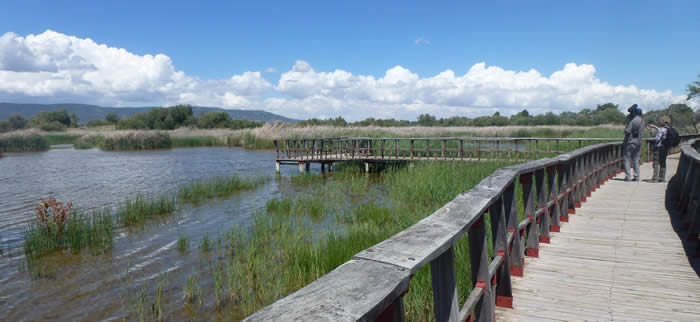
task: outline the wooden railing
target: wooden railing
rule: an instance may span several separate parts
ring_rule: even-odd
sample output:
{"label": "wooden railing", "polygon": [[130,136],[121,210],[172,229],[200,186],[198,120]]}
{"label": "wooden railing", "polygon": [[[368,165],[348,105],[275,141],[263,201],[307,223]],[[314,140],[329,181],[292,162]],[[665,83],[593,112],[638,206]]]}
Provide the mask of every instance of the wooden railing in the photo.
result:
{"label": "wooden railing", "polygon": [[[545,158],[497,170],[468,192],[461,194],[428,217],[405,230],[355,255],[352,259],[308,285],[248,317],[250,321],[269,320],[404,320],[403,296],[408,290],[411,277],[419,270],[429,264],[432,278],[435,317],[437,321],[463,321],[475,315],[479,321],[494,321],[495,306],[512,306],[511,276],[523,276],[524,256],[538,256],[540,243],[549,243],[550,232],[559,232],[560,222],[565,222],[596,188],[620,172],[623,154],[621,142],[590,145],[552,158]],[[700,220],[698,214],[698,202],[700,191],[700,155],[695,148],[700,144],[693,140],[697,135],[683,136],[682,155],[675,183],[680,195],[680,203],[692,236],[697,237]],[[458,303],[456,271],[468,268],[455,266],[454,244],[466,233],[468,238],[471,278],[475,285],[464,303]],[[357,152],[357,142],[365,140],[369,154],[377,150],[369,145],[380,139],[348,138],[330,140],[337,145],[332,151],[347,151],[343,144],[349,144]],[[488,241],[484,222],[486,213],[490,214],[492,239]],[[523,210],[518,210],[516,191],[519,183],[524,203]],[[490,260],[487,251],[490,242],[495,256]],[[456,152],[442,148],[439,152],[464,153],[460,146]],[[483,139],[457,139],[458,142],[479,141]],[[386,153],[385,145],[377,151]],[[486,139],[491,142],[509,139]],[[437,138],[437,142],[451,139]]]}
{"label": "wooden railing", "polygon": [[617,141],[621,139],[607,138],[474,138],[451,138],[447,137],[437,138],[371,138],[351,137],[347,138],[296,139],[274,140],[274,145],[278,160],[310,160],[364,159],[368,158],[389,160],[394,159],[478,159],[484,158],[514,160],[530,160],[542,157],[548,157],[596,143]]}
{"label": "wooden railing", "polygon": [[[652,161],[653,147],[656,141],[652,138],[644,138],[645,144],[642,150],[642,156],[645,157],[643,161]],[[681,136],[681,144],[675,147],[671,148],[668,152],[668,154],[672,154],[681,152],[682,147],[684,143],[688,142],[695,139],[700,138],[700,134],[686,134]]]}
{"label": "wooden railing", "polygon": [[[700,232],[700,153],[697,152],[700,147],[700,139],[693,139],[681,145],[681,156],[677,171],[672,181],[673,185],[674,196],[676,197],[677,207],[681,215],[681,221],[685,229],[687,229],[687,240],[692,242],[698,240],[698,235]],[[700,257],[700,244],[696,249],[695,258]]]}
{"label": "wooden railing", "polygon": [[[247,320],[349,320],[404,319],[403,296],[408,289],[410,279],[419,269],[429,264],[431,268],[435,316],[437,321],[465,320],[475,312],[479,321],[494,321],[495,305],[508,306],[512,304],[511,276],[522,276],[525,256],[538,256],[539,242],[549,242],[550,232],[559,231],[559,226],[600,184],[614,176],[620,170],[622,157],[621,142],[596,144],[557,156],[499,169],[468,192],[463,193],[428,217],[392,237],[357,254],[350,260],[312,283],[250,316]],[[466,233],[468,238],[472,279],[476,284],[464,303],[458,303],[456,271],[468,268],[455,266],[454,244]],[[490,213],[494,258],[489,261],[486,228],[484,223],[485,213]],[[524,203],[523,221],[518,222],[516,184],[520,184]]]}

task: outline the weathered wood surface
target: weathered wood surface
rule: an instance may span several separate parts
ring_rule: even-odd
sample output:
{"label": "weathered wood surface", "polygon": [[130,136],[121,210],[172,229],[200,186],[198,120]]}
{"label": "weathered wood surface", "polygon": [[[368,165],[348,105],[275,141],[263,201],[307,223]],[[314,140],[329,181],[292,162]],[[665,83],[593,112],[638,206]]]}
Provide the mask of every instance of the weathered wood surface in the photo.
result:
{"label": "weathered wood surface", "polygon": [[[539,244],[539,258],[526,258],[524,276],[512,278],[513,309],[497,308],[496,316],[499,321],[548,320],[671,320],[700,321],[700,279],[691,266],[690,259],[686,255],[682,241],[674,229],[666,207],[666,184],[638,183],[610,180],[593,193],[582,206],[561,227],[561,232],[552,234],[549,244]],[[672,176],[678,166],[678,155],[669,156],[667,167],[667,179]],[[651,162],[641,166],[642,179],[651,177]]]}

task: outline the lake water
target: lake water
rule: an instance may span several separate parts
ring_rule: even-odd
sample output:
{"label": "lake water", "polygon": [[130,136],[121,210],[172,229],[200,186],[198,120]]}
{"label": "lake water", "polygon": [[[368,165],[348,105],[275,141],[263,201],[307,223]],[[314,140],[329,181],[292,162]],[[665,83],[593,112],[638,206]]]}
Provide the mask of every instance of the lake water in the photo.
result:
{"label": "lake water", "polygon": [[[173,215],[149,222],[143,227],[133,231],[117,228],[114,246],[106,255],[93,256],[86,251],[78,255],[57,254],[41,259],[42,277],[33,279],[23,266],[24,260],[22,246],[24,230],[34,218],[33,210],[40,198],[55,197],[60,201],[72,201],[77,208],[84,209],[114,205],[137,193],[161,194],[174,191],[179,184],[202,178],[237,175],[244,177],[263,174],[275,178],[274,151],[253,151],[236,148],[198,148],[140,152],[104,152],[97,149],[83,150],[65,148],[36,153],[7,153],[0,160],[0,248],[4,249],[0,262],[0,320],[101,320],[120,319],[128,312],[133,294],[145,287],[152,289],[156,279],[163,273],[168,273],[168,282],[163,291],[168,299],[182,299],[182,286],[189,273],[202,268],[202,256],[195,251],[182,254],[177,251],[176,242],[180,234],[190,238],[190,247],[194,249],[205,234],[212,236],[250,223],[252,216],[264,209],[267,200],[303,192],[289,183],[288,176],[299,174],[296,166],[282,166],[282,178],[276,178],[255,191],[237,193],[223,200],[216,200],[197,206],[185,205]],[[177,319],[199,319],[204,317],[178,310]],[[165,303],[172,307],[182,307],[181,303]]]}

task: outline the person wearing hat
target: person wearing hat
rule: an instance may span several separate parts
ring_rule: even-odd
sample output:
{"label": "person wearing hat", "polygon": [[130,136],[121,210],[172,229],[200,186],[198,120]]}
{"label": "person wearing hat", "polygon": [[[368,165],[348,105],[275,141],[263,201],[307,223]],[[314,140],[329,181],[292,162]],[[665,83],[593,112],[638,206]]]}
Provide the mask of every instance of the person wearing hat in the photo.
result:
{"label": "person wearing hat", "polygon": [[[625,136],[623,143],[624,155],[625,181],[640,181],[640,176],[639,163],[644,125],[642,117],[642,110],[635,104],[634,104],[628,108],[628,120],[629,120],[624,132]],[[634,170],[634,176],[631,180],[631,168],[630,161]]]}
{"label": "person wearing hat", "polygon": [[660,119],[661,127],[652,124],[648,125],[650,129],[655,129],[657,130],[653,146],[653,176],[649,181],[653,183],[665,181],[666,163],[668,148],[664,144],[664,142],[668,133],[668,128],[671,124],[671,120],[669,116],[662,116]]}

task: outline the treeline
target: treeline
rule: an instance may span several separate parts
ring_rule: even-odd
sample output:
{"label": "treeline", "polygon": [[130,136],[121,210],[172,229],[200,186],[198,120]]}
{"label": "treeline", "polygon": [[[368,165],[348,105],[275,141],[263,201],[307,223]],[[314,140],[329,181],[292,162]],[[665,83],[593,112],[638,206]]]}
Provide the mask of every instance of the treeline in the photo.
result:
{"label": "treeline", "polygon": [[[491,126],[509,126],[518,125],[522,126],[549,125],[596,126],[606,124],[627,124],[626,114],[619,110],[619,105],[611,103],[599,105],[594,109],[584,109],[578,112],[563,112],[559,114],[548,112],[544,114],[531,115],[526,109],[509,117],[503,116],[498,112],[492,115],[473,118],[455,116],[447,118],[437,118],[429,114],[421,114],[416,121],[368,118],[364,120],[355,122],[348,122],[341,117],[327,119],[323,120],[314,118],[306,121],[299,122],[297,126],[315,126],[319,125],[336,126],[367,126],[390,127],[419,126],[474,126],[478,127]],[[696,113],[688,106],[684,104],[672,104],[666,109],[650,111],[644,115],[646,122],[656,123],[662,115],[670,115],[676,127],[685,128],[696,124]]]}
{"label": "treeline", "polygon": [[78,118],[75,113],[68,114],[66,109],[52,111],[42,112],[28,120],[20,114],[9,115],[8,120],[0,120],[0,133],[23,129],[31,127],[47,131],[62,131],[69,127],[78,127]]}
{"label": "treeline", "polygon": [[[104,122],[110,122],[104,125],[114,124],[117,129],[146,129],[171,130],[182,127],[193,127],[206,129],[221,128],[236,129],[253,128],[262,126],[265,123],[260,121],[238,120],[233,120],[227,112],[213,112],[203,113],[198,117],[193,115],[193,111],[191,105],[178,105],[173,107],[163,108],[155,108],[146,113],[138,113],[128,118],[119,120],[115,115],[108,115]],[[89,122],[87,126],[92,126]]]}
{"label": "treeline", "polygon": [[[108,113],[104,120],[93,120],[83,124],[88,127],[113,126],[117,129],[145,130],[149,129],[162,130],[170,130],[182,127],[187,127],[209,129],[219,128],[238,129],[261,127],[265,122],[244,120],[233,120],[227,112],[213,112],[203,113],[199,116],[193,115],[192,107],[188,105],[178,105],[173,107],[163,108],[155,108],[146,113],[138,113],[130,117],[122,119],[115,113]],[[74,113],[69,114],[64,108],[56,111],[42,112],[28,120],[20,114],[13,114],[6,120],[0,120],[0,133],[29,128],[36,128],[46,131],[62,131],[67,128],[80,126],[78,118]]]}

